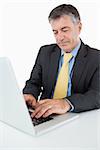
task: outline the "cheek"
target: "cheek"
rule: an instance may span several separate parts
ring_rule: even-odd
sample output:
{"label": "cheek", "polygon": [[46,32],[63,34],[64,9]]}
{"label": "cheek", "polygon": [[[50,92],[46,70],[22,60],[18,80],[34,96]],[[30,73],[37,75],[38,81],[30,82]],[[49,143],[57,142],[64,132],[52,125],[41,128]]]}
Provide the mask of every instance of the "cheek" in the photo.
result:
{"label": "cheek", "polygon": [[72,40],[73,42],[73,39],[75,36],[74,32],[70,32],[65,34],[65,39],[71,42]]}
{"label": "cheek", "polygon": [[58,35],[57,37],[54,33],[54,37],[57,42],[58,39]]}
{"label": "cheek", "polygon": [[76,31],[74,33],[73,31],[72,37],[73,41],[77,40],[78,34]]}
{"label": "cheek", "polygon": [[59,41],[59,40],[56,36],[55,39],[57,44]]}

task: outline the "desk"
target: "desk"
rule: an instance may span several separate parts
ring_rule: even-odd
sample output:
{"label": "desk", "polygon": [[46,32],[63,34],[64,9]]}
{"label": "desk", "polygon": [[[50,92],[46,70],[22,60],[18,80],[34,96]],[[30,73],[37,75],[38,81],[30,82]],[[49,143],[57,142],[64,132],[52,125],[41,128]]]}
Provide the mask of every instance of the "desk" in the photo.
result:
{"label": "desk", "polygon": [[47,133],[38,137],[32,137],[9,126],[1,122],[0,123],[0,150],[100,150],[100,110],[95,110],[91,111],[82,113],[79,114],[79,118],[71,122]]}

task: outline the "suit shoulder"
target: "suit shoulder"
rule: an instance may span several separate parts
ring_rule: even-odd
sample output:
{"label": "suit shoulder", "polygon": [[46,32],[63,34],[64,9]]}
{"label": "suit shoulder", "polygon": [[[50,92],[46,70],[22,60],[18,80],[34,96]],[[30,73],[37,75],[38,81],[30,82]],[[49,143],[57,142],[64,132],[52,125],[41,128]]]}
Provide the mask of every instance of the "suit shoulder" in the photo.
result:
{"label": "suit shoulder", "polygon": [[95,48],[93,48],[87,45],[85,45],[87,49],[89,52],[90,53],[94,55],[100,55],[100,50],[99,50]]}
{"label": "suit shoulder", "polygon": [[40,50],[41,49],[42,50],[50,50],[50,51],[56,48],[57,46],[58,48],[57,44],[48,44],[50,45],[45,45],[41,46]]}
{"label": "suit shoulder", "polygon": [[52,44],[48,45],[45,45],[40,47],[39,54],[40,55],[45,56],[45,57],[49,55],[51,55],[51,53],[53,53],[55,51],[60,50],[57,44]]}
{"label": "suit shoulder", "polygon": [[97,62],[97,64],[100,63],[100,50],[99,50],[95,48],[89,47],[91,46],[86,45],[87,50],[88,54],[88,59],[92,62],[96,64]]}

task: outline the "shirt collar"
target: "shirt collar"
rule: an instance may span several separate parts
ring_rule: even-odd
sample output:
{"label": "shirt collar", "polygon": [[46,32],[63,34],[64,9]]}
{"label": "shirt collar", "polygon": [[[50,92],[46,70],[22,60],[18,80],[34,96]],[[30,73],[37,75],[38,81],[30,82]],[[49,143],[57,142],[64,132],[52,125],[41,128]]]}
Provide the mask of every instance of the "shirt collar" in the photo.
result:
{"label": "shirt collar", "polygon": [[[81,39],[79,43],[74,49],[73,49],[71,53],[72,53],[73,57],[76,57],[77,54],[81,44]],[[62,48],[61,50],[61,56],[65,55],[64,54],[64,50]]]}

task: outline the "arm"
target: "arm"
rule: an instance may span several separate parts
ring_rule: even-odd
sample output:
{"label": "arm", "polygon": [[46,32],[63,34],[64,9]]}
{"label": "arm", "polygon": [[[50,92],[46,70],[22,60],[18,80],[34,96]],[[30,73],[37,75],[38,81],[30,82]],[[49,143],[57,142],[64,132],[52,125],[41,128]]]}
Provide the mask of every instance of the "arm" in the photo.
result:
{"label": "arm", "polygon": [[36,100],[37,98],[38,100],[38,97],[41,91],[41,83],[42,85],[41,81],[42,83],[41,78],[42,74],[41,76],[42,73],[41,72],[42,68],[41,70],[40,56],[40,50],[36,59],[36,61],[31,73],[30,78],[30,79],[26,81],[26,84],[23,90],[23,94],[30,94],[34,96]]}
{"label": "arm", "polygon": [[74,112],[80,112],[89,110],[96,109],[100,108],[100,63],[97,69],[96,67],[96,69],[90,81],[91,81],[90,83],[87,91],[83,93],[76,93],[72,94],[69,98],[68,96],[67,98],[71,103],[74,107],[73,113]]}

